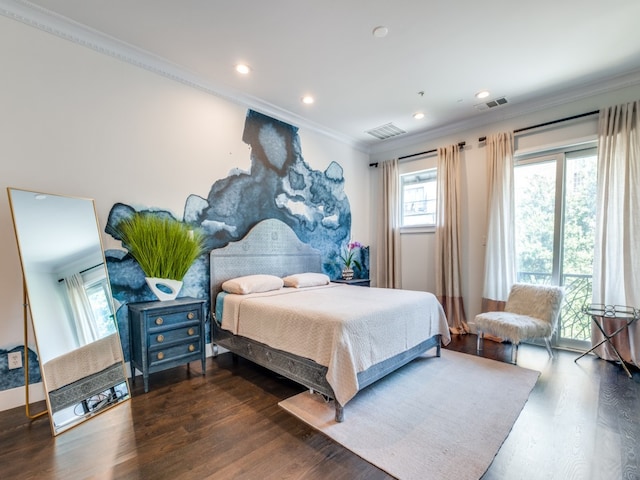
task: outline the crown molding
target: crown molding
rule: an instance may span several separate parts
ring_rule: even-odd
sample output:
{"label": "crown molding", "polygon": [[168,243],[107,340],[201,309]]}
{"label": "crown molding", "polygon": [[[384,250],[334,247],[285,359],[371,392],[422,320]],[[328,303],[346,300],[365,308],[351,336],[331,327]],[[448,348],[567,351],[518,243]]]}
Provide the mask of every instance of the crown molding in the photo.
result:
{"label": "crown molding", "polygon": [[487,127],[494,123],[515,118],[578,101],[598,95],[629,87],[640,85],[640,68],[635,70],[603,80],[568,89],[550,96],[539,98],[511,106],[510,108],[498,108],[492,111],[484,112],[475,117],[452,123],[421,132],[387,140],[382,144],[371,146],[369,150],[369,154],[381,154],[396,151],[458,133],[481,127]]}
{"label": "crown molding", "polygon": [[25,0],[0,0],[0,15],[25,24],[95,51],[204,92],[224,99],[235,104],[254,110],[298,127],[310,130],[345,144],[364,153],[368,153],[368,147],[365,143],[311,121],[296,114],[243,92],[211,84],[184,68],[149,52],[122,41]]}

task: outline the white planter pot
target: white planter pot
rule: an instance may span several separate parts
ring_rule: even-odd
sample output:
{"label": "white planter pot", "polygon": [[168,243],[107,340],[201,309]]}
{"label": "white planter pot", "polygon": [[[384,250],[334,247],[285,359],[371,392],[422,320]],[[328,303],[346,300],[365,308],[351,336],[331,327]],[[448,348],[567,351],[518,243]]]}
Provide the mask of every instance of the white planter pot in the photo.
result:
{"label": "white planter pot", "polygon": [[354,270],[348,267],[344,267],[342,271],[342,278],[345,280],[349,280],[353,279],[354,275]]}
{"label": "white planter pot", "polygon": [[178,280],[149,277],[145,277],[147,284],[152,291],[161,301],[172,300],[176,298],[184,282]]}

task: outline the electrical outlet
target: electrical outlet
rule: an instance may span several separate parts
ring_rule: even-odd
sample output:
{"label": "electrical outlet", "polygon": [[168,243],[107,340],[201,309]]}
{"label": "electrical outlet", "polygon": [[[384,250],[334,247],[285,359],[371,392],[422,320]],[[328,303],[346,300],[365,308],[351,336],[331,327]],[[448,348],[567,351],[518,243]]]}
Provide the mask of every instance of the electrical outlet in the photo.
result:
{"label": "electrical outlet", "polygon": [[21,368],[22,366],[22,356],[21,352],[17,351],[19,352],[12,352],[8,353],[8,368],[10,369],[14,369]]}

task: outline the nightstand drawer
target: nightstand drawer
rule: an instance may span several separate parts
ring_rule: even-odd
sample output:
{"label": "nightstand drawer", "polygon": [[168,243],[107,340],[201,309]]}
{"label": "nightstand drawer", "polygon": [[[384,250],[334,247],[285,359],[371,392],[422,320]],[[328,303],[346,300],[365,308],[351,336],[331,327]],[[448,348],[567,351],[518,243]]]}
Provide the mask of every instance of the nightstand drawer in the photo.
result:
{"label": "nightstand drawer", "polygon": [[200,309],[191,309],[193,310],[181,311],[176,312],[174,311],[158,312],[152,315],[147,318],[149,331],[152,331],[159,328],[166,328],[188,322],[200,322]]}
{"label": "nightstand drawer", "polygon": [[163,345],[170,344],[176,341],[181,341],[192,338],[194,341],[199,340],[201,330],[199,324],[188,326],[184,326],[177,328],[167,329],[152,331],[150,328],[148,342],[149,348],[159,345]]}
{"label": "nightstand drawer", "polygon": [[152,349],[148,349],[149,361],[149,366],[152,367],[166,363],[170,363],[175,364],[175,360],[184,360],[195,355],[195,359],[199,359],[199,355],[201,352],[201,347],[199,339],[194,339],[194,342],[186,342],[177,344],[160,346],[156,346]]}

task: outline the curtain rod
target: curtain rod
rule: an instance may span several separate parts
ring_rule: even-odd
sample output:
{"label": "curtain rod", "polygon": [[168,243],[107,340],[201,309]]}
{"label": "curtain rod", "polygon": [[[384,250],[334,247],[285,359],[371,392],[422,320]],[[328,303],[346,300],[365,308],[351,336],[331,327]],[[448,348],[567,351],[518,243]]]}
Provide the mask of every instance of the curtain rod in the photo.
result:
{"label": "curtain rod", "polygon": [[[437,149],[433,149],[425,151],[398,157],[398,161],[424,155],[435,153],[437,152]],[[459,149],[463,149],[465,147],[466,143],[466,142],[462,141],[464,142],[459,142],[457,145]],[[372,167],[378,167],[378,162],[374,162],[376,163],[370,163],[369,166]]]}
{"label": "curtain rod", "polygon": [[[568,117],[563,118],[526,127],[520,128],[513,131],[514,134],[542,127],[576,119],[597,114],[600,112],[598,110],[593,111]],[[486,135],[478,138],[479,143],[486,141]]]}
{"label": "curtain rod", "polygon": [[[101,266],[104,264],[102,263],[89,267],[77,273],[81,274],[85,273],[91,270]],[[57,281],[59,282],[63,282],[64,280],[64,278],[62,278]]]}

